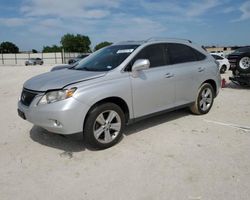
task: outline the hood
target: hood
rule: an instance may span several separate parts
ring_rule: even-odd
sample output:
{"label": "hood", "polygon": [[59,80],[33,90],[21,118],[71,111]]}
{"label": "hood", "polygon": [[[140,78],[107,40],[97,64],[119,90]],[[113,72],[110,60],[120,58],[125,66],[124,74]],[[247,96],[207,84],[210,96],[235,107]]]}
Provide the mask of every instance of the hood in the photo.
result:
{"label": "hood", "polygon": [[24,88],[31,90],[38,91],[45,91],[55,89],[60,89],[68,85],[79,82],[97,78],[104,76],[107,72],[100,72],[86,71],[76,70],[64,69],[62,70],[61,70],[50,72],[45,73],[34,77],[28,80],[24,83]]}

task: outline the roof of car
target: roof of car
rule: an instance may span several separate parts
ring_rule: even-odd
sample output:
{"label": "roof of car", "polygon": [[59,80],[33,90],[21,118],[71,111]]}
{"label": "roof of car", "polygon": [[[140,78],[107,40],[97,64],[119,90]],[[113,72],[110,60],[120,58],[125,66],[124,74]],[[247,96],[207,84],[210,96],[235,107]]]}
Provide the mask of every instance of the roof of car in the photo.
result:
{"label": "roof of car", "polygon": [[192,41],[186,39],[170,38],[148,38],[150,39],[136,41],[130,40],[132,41],[124,41],[113,44],[116,45],[140,45],[148,43],[152,43],[167,42],[185,43],[192,43]]}

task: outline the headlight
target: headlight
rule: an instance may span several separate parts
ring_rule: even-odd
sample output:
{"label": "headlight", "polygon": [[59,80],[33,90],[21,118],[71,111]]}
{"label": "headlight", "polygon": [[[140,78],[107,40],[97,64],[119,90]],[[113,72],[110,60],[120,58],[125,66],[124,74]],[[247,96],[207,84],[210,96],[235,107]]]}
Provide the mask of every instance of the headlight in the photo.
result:
{"label": "headlight", "polygon": [[77,88],[70,88],[72,89],[58,90],[52,91],[46,92],[46,93],[41,99],[38,104],[48,104],[63,100],[68,98],[72,97]]}

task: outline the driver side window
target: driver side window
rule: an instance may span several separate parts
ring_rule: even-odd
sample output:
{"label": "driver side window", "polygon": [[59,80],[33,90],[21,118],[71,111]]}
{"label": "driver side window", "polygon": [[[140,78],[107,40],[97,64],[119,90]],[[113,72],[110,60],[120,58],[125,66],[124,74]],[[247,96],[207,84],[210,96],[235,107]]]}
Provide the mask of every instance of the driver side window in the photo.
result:
{"label": "driver side window", "polygon": [[146,47],[140,51],[130,63],[128,66],[126,71],[131,71],[133,65],[136,60],[141,59],[148,59],[150,63],[150,68],[151,68],[167,65],[164,53],[164,46],[161,44],[155,44]]}

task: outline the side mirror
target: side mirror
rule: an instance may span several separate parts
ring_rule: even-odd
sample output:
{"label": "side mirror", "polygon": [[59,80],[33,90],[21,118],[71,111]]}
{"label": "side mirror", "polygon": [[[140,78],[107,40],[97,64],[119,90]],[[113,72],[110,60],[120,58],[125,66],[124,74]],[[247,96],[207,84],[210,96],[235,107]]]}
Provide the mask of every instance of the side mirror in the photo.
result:
{"label": "side mirror", "polygon": [[132,67],[132,71],[139,71],[147,69],[150,67],[150,61],[147,59],[139,59],[137,60],[136,60]]}

